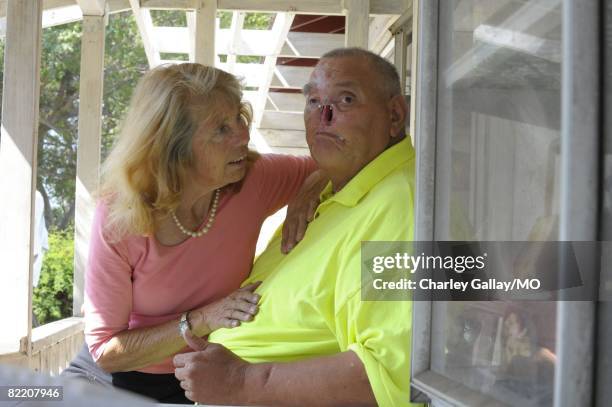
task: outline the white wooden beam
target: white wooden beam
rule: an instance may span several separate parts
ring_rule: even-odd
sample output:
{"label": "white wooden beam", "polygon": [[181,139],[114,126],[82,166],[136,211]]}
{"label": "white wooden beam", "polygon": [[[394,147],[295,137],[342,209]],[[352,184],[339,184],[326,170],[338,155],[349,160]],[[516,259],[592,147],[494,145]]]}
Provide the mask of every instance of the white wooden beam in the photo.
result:
{"label": "white wooden beam", "polygon": [[[217,54],[263,56],[274,55],[275,39],[271,30],[247,30],[243,29],[235,33],[230,29],[220,29],[216,31],[215,44]],[[303,32],[289,32],[286,41],[281,50],[279,56],[310,58],[318,58],[326,52],[344,46],[344,34],[311,33]],[[175,52],[186,53],[190,52],[191,36],[195,36],[195,31],[191,31],[195,24],[191,24],[193,12],[188,12],[187,27],[163,27],[159,26],[153,27],[152,33],[158,52]]]}
{"label": "white wooden beam", "polygon": [[[256,12],[287,12],[299,14],[343,15],[343,0],[218,0],[217,8],[221,10],[232,10]],[[371,0],[369,12],[375,15],[401,15],[409,8],[410,0]],[[195,9],[199,0],[141,0],[142,7],[158,9]]]}
{"label": "white wooden beam", "polygon": [[264,77],[262,81],[259,85],[257,101],[254,107],[254,126],[258,128],[261,122],[267,99],[268,90],[272,82],[278,56],[286,39],[294,18],[294,14],[290,13],[277,13],[271,30],[274,41],[274,45],[273,54],[265,57],[264,66]]}
{"label": "white wooden beam", "polygon": [[346,16],[345,31],[345,47],[359,47],[368,49],[369,17],[370,4],[369,0],[345,0],[344,4]]}
{"label": "white wooden beam", "polygon": [[239,54],[237,45],[241,38],[241,33],[245,18],[245,13],[236,11],[232,12],[232,19],[230,29],[230,35],[228,49],[227,54],[227,67],[230,73],[234,73],[236,58],[237,54]]}
{"label": "white wooden beam", "polygon": [[94,193],[98,188],[99,180],[101,137],[104,59],[105,27],[105,16],[84,16],[81,51],[81,59],[78,132],[75,216],[75,260],[73,294],[73,315],[80,316],[84,298],[84,278],[89,248],[90,231],[95,207]]}
{"label": "white wooden beam", "polygon": [[412,4],[412,16],[413,14],[411,31],[412,37],[411,53],[410,62],[410,105],[409,128],[409,133],[414,146],[416,142],[415,138],[416,130],[416,108],[417,84],[419,72],[418,71],[418,55],[421,42],[418,39],[420,15],[419,17],[419,1],[414,1]]}
{"label": "white wooden beam", "polygon": [[[2,117],[0,143],[0,234],[0,308],[3,312],[2,331],[0,338],[0,354],[24,350],[30,355],[31,330],[32,262],[33,227],[38,135],[42,4],[41,0],[11,1],[7,4],[7,28],[4,67],[4,85],[2,97]],[[20,341],[24,338],[24,344],[20,347]]]}
{"label": "white wooden beam", "polygon": [[160,64],[160,56],[153,38],[153,25],[149,10],[144,8],[141,8],[139,0],[129,0],[130,5],[132,10],[139,30],[147,58],[150,68],[153,68]]}
{"label": "white wooden beam", "polygon": [[402,94],[404,94],[406,90],[407,61],[408,34],[407,32],[409,23],[411,28],[411,21],[409,21],[401,28],[394,32],[393,36],[394,38],[394,64],[399,75]]}
{"label": "white wooden beam", "polygon": [[[182,27],[154,27],[154,33],[159,48],[159,52],[172,52],[167,49],[179,49],[188,46],[187,51],[189,54],[189,62],[195,62],[195,49],[196,45],[195,36],[196,32],[195,25],[196,27],[195,11],[186,11],[186,19],[187,25],[186,29]],[[156,34],[161,31],[164,33],[159,35]],[[166,29],[166,33],[162,31]]]}
{"label": "white wooden beam", "polygon": [[345,38],[344,34],[310,33],[306,32],[289,32],[285,44],[281,50],[280,56],[298,57],[307,58],[318,58],[327,52],[344,46]]}
{"label": "white wooden beam", "polygon": [[372,18],[369,29],[369,37],[368,41],[369,49],[376,54],[380,54],[385,47],[392,38],[392,34],[390,28],[397,19],[397,16],[393,16],[379,15]]}
{"label": "white wooden beam", "polygon": [[272,86],[279,87],[284,87],[302,89],[309,79],[314,67],[289,66],[285,65],[277,65],[274,70],[275,78],[272,82]]}
{"label": "white wooden beam", "polygon": [[75,0],[80,7],[84,15],[100,16],[105,15],[106,0]]}
{"label": "white wooden beam", "polygon": [[195,62],[214,67],[216,58],[215,45],[216,12],[217,8],[216,0],[199,0],[195,12]]}
{"label": "white wooden beam", "polygon": [[294,130],[305,131],[303,113],[299,112],[286,112],[264,111],[260,127],[262,129]]}
{"label": "white wooden beam", "polygon": [[[305,98],[303,94],[299,93],[270,92],[269,92],[268,97],[271,102],[272,102],[274,107],[278,108],[279,111],[293,112],[297,112],[302,113],[304,109],[305,105]],[[265,109],[270,110],[268,107]]]}

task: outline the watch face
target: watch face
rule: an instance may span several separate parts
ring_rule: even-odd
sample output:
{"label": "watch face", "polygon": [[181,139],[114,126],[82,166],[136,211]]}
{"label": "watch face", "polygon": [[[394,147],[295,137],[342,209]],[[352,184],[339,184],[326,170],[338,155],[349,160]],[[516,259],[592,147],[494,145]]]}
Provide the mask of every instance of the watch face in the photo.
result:
{"label": "watch face", "polygon": [[181,319],[179,323],[179,330],[182,336],[184,336],[186,332],[191,330],[191,327],[188,318],[187,314],[186,313],[181,316]]}
{"label": "watch face", "polygon": [[185,333],[189,330],[189,325],[187,320],[181,320],[179,324],[179,330],[182,336],[183,335],[184,337]]}

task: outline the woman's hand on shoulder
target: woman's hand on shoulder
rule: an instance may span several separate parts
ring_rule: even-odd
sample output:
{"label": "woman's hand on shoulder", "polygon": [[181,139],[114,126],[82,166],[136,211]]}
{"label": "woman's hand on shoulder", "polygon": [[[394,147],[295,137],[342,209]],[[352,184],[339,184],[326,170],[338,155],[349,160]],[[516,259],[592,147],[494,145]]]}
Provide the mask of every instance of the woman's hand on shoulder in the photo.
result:
{"label": "woman's hand on shoulder", "polygon": [[323,174],[321,170],[317,170],[307,177],[297,194],[288,204],[286,217],[283,226],[282,231],[281,252],[286,254],[292,250],[303,238],[309,222],[313,220],[317,208],[320,202],[320,194],[329,180]]}
{"label": "woman's hand on shoulder", "polygon": [[215,302],[202,307],[191,312],[193,329],[196,335],[203,336],[219,328],[233,328],[238,326],[243,322],[252,321],[259,310],[258,303],[260,298],[259,294],[253,292],[262,283],[259,281],[240,288],[227,296]]}

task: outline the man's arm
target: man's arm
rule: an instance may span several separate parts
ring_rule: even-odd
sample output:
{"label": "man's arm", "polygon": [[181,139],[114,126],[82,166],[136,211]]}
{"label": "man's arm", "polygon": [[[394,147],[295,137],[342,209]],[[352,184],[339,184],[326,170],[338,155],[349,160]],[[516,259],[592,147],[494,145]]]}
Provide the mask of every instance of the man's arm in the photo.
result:
{"label": "man's arm", "polygon": [[187,354],[177,355],[174,359],[176,376],[185,390],[187,398],[199,402],[213,404],[321,406],[375,406],[376,402],[362,362],[354,352],[349,351],[330,356],[318,357],[301,361],[282,363],[267,363],[251,364],[241,359],[220,344],[203,344],[204,350]]}

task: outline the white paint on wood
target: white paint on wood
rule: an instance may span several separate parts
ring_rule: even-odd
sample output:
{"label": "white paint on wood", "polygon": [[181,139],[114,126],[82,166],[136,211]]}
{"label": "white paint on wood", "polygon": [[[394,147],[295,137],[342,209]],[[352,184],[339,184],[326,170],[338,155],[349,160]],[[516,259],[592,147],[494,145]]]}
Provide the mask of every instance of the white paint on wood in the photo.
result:
{"label": "white paint on wood", "polygon": [[407,64],[407,35],[405,31],[401,29],[394,34],[394,64],[398,72],[400,80],[400,86],[403,94],[405,91],[406,84]]}
{"label": "white paint on wood", "polygon": [[[152,28],[152,38],[156,45],[158,51],[162,53],[189,53],[191,50],[191,41],[189,37],[189,27],[174,27],[156,26]],[[188,13],[193,15],[193,11]]]}
{"label": "white paint on wood", "polygon": [[101,138],[104,59],[105,29],[105,21],[104,16],[84,16],[81,52],[81,61],[77,161],[76,199],[75,206],[75,246],[73,300],[73,315],[81,315],[81,309],[84,298],[84,278],[89,250],[89,244],[91,225],[95,208],[94,194],[99,184]]}
{"label": "white paint on wood", "polygon": [[250,133],[250,144],[260,153],[271,153],[272,151],[271,147],[267,143],[265,139],[261,133],[260,133],[258,128],[252,126]]}
{"label": "white paint on wood", "polygon": [[[312,14],[339,15],[343,14],[342,0],[218,0],[218,9],[223,10],[236,10],[258,12],[287,12],[303,14]],[[400,15],[408,8],[410,0],[371,0],[371,5],[370,14],[396,15]],[[198,0],[141,0],[142,7],[161,9],[195,9]]]}
{"label": "white paint on wood", "polygon": [[[265,69],[263,64],[249,63],[236,63],[234,67],[234,74],[243,80],[245,86],[250,87],[257,87],[261,84],[264,79],[265,73]],[[218,68],[230,73],[227,63],[219,63]]]}
{"label": "white paint on wood", "polygon": [[410,87],[411,91],[410,96],[410,119],[409,133],[411,137],[413,145],[416,145],[415,132],[416,101],[417,77],[419,74],[417,70],[418,62],[418,52],[420,44],[418,39],[419,25],[419,6],[418,8],[419,1],[414,1],[412,4],[412,14],[413,14],[411,31],[412,35],[411,55],[410,60]]}
{"label": "white paint on wood", "polygon": [[259,85],[257,99],[254,105],[254,123],[255,127],[260,127],[261,122],[267,99],[268,90],[272,82],[278,56],[286,39],[295,15],[291,13],[278,13],[275,17],[271,31],[274,42],[273,54],[265,57],[264,65],[264,75],[263,79]]}
{"label": "white paint on wood", "polygon": [[260,128],[263,129],[292,130],[298,130],[303,131],[305,130],[303,117],[303,113],[295,112],[287,112],[265,111],[262,118]]}
{"label": "white paint on wood", "polygon": [[[186,11],[186,18],[187,26],[186,31],[187,38],[185,38],[185,28],[181,28],[176,34],[166,34],[163,39],[157,38],[157,42],[161,52],[172,52],[165,50],[169,48],[162,49],[162,44],[168,37],[168,41],[173,41],[175,45],[181,46],[187,43],[190,62],[195,62],[195,49],[196,45],[195,36],[196,32],[195,27],[196,23],[195,16],[195,11]],[[155,29],[162,28],[160,27],[155,27]]]}
{"label": "white paint on wood", "polygon": [[129,0],[141,37],[149,65],[150,68],[154,68],[160,64],[160,57],[159,52],[156,47],[156,44],[153,37],[153,25],[149,10],[144,8],[141,8],[139,0]]}
{"label": "white paint on wood", "polygon": [[279,110],[283,111],[294,112],[303,112],[305,105],[305,98],[303,94],[299,93],[291,93],[271,92],[268,93],[269,98]]}
{"label": "white paint on wood", "polygon": [[236,11],[232,12],[232,19],[230,29],[230,34],[228,48],[226,53],[227,57],[227,67],[230,73],[234,73],[237,55],[239,54],[237,45],[241,38],[241,33],[244,22],[245,17],[245,13]]}
{"label": "white paint on wood", "polygon": [[100,16],[105,15],[106,0],[75,0],[80,7],[83,12],[83,15]]}
{"label": "white paint on wood", "polygon": [[273,81],[273,86],[281,86],[290,88],[301,89],[308,82],[314,67],[289,66],[287,65],[279,65],[275,67],[275,71],[278,81]]}
{"label": "white paint on wood", "polygon": [[2,117],[0,143],[0,226],[0,307],[3,313],[0,352],[7,353],[20,350],[20,342],[23,337],[27,346],[31,337],[32,254],[34,206],[36,175],[38,129],[42,4],[41,0],[27,1],[10,1],[7,6],[7,29],[4,66],[4,87],[2,97]]}
{"label": "white paint on wood", "polygon": [[216,0],[198,0],[195,12],[195,62],[214,67],[216,54],[215,49],[216,14],[217,8]]}
{"label": "white paint on wood", "polygon": [[380,15],[372,17],[369,29],[368,40],[369,50],[379,55],[392,38],[392,34],[390,28],[397,19],[397,16],[392,16]]}
{"label": "white paint on wood", "polygon": [[[70,5],[61,5],[57,7],[46,9],[43,11],[42,20],[42,27],[46,28],[69,23],[81,20],[83,15],[81,8],[75,4]],[[6,18],[4,9],[1,9],[0,14],[0,37],[4,37],[6,32]],[[0,7],[2,7],[1,3]]]}
{"label": "white paint on wood", "polygon": [[327,52],[333,49],[343,47],[345,39],[345,34],[308,33],[304,32],[289,32],[285,44],[281,50],[280,56],[284,56],[314,58],[318,58]]}
{"label": "white paint on wood", "polygon": [[369,16],[370,4],[369,0],[345,0],[344,2],[346,17],[345,28],[346,26],[345,43],[346,47],[359,47],[368,49],[369,25]]}

